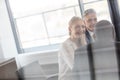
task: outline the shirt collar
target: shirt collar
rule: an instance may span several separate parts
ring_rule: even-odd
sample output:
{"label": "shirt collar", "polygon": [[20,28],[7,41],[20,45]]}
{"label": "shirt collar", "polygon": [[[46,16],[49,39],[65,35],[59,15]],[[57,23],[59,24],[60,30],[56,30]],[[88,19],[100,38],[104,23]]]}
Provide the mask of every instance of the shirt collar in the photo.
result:
{"label": "shirt collar", "polygon": [[88,30],[88,31],[91,37],[92,36],[94,35],[94,32]]}

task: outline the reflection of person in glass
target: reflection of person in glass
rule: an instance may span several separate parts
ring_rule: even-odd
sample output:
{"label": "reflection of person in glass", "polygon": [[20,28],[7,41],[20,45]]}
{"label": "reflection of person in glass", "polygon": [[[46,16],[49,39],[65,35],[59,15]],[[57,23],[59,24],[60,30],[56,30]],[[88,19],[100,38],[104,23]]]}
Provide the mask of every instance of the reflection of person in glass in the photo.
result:
{"label": "reflection of person in glass", "polygon": [[58,63],[59,61],[59,80],[73,80],[71,76],[70,76],[72,73],[73,64],[74,60],[74,52],[77,48],[86,44],[86,40],[84,39],[86,39],[85,34],[85,27],[84,23],[81,19],[81,18],[75,16],[73,17],[72,18],[69,23],[69,27],[68,30],[69,28],[69,33],[70,37],[65,41],[63,43],[61,46],[61,48],[58,55],[59,55],[58,58],[59,58]]}
{"label": "reflection of person in glass", "polygon": [[86,40],[88,44],[94,42],[95,40],[95,36],[94,32],[95,24],[97,23],[97,19],[96,12],[92,9],[88,9],[84,12],[84,16],[82,17],[84,17],[84,21],[86,26],[86,33],[85,31],[86,36]]}
{"label": "reflection of person in glass", "polygon": [[99,41],[100,45],[101,43],[105,44],[109,43],[109,45],[111,41],[112,43],[115,39],[115,32],[114,27],[112,23],[109,22],[111,21],[106,20],[102,20],[98,22],[97,22],[95,26],[96,27],[95,32],[96,36],[96,40],[97,44]]}

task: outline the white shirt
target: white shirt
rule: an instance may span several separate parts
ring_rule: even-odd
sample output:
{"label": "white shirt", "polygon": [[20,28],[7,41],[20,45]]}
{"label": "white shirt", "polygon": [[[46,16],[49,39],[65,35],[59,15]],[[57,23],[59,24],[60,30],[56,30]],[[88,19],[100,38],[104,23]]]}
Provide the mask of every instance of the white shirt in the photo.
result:
{"label": "white shirt", "polygon": [[95,40],[93,36],[94,36],[94,32],[88,30],[89,33],[92,39],[92,42],[95,42]]}
{"label": "white shirt", "polygon": [[63,43],[59,52],[58,56],[59,60],[58,58],[59,68],[59,80],[73,80],[71,74],[72,76],[72,71],[74,59],[74,51],[78,48],[76,44],[69,39],[71,38],[68,39]]}

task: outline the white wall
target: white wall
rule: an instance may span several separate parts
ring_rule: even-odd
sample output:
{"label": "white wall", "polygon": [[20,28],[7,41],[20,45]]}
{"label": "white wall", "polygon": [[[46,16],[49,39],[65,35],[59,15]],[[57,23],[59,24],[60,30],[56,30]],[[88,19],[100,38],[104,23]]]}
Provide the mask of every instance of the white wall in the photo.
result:
{"label": "white wall", "polygon": [[0,0],[0,37],[1,41],[0,41],[2,48],[2,49],[0,49],[1,50],[2,50],[2,53],[0,53],[2,55],[4,55],[4,58],[8,58],[16,56],[18,54],[17,51],[14,39],[13,34],[11,27],[11,26],[8,14],[5,3],[5,0]]}

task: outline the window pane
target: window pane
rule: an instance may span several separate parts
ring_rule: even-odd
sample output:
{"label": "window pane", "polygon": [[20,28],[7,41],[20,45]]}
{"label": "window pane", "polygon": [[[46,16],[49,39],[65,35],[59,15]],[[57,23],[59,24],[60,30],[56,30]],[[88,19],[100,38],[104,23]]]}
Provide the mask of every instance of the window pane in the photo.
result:
{"label": "window pane", "polygon": [[[68,35],[69,31],[68,33],[68,23],[71,18],[71,17],[75,16],[76,12],[75,11],[75,7],[70,7],[70,8],[59,10],[52,12],[46,13],[45,16],[46,23],[48,31],[48,33],[50,40],[51,44],[55,43],[59,43],[64,41],[65,40],[67,35]],[[79,12],[78,14],[80,15]]]}
{"label": "window pane", "polygon": [[66,40],[69,36],[70,35],[65,35],[63,36],[51,37],[50,39],[50,43],[53,44],[61,43]]}
{"label": "window pane", "polygon": [[35,16],[27,17],[18,19],[16,20],[19,33],[21,42],[22,42],[22,47],[25,48],[37,46],[46,45],[48,44],[47,36],[43,20],[41,15],[37,15]]}
{"label": "window pane", "polygon": [[21,47],[24,49],[28,48],[30,49],[34,47],[34,48],[40,46],[44,46],[52,44],[54,44],[62,42],[69,36],[68,33],[68,22],[72,16],[76,15],[81,17],[80,12],[78,5],[78,0],[50,0],[52,1],[46,0],[9,0],[11,11],[12,9],[13,18],[16,23],[16,27],[18,32],[19,41],[20,41],[22,45]]}
{"label": "window pane", "polygon": [[68,8],[70,9],[65,9],[52,12],[46,13],[45,16],[46,23],[48,31],[49,37],[53,37],[57,36],[64,35],[68,34],[67,30],[68,32],[68,21],[69,21],[71,17],[75,15],[74,9],[72,8]]}
{"label": "window pane", "polygon": [[49,0],[51,1],[47,0],[10,0],[10,5],[12,9],[13,15],[15,18],[29,15],[33,14],[40,13],[47,11],[54,10],[60,8],[71,6],[78,4],[78,0]]}
{"label": "window pane", "polygon": [[[97,2],[84,5],[85,10],[90,8],[94,9],[97,13],[98,19],[98,21],[103,19],[111,21],[109,12],[108,5],[106,0],[102,1],[99,1]],[[102,5],[102,6],[101,7],[101,5]]]}
{"label": "window pane", "polygon": [[76,5],[75,10],[76,15],[81,17],[80,7],[78,5],[77,7]]}

